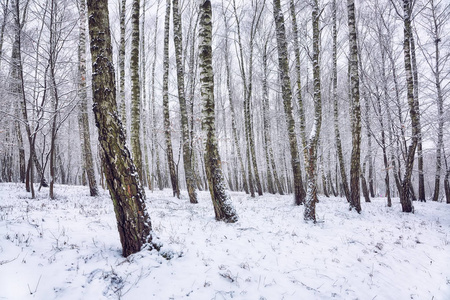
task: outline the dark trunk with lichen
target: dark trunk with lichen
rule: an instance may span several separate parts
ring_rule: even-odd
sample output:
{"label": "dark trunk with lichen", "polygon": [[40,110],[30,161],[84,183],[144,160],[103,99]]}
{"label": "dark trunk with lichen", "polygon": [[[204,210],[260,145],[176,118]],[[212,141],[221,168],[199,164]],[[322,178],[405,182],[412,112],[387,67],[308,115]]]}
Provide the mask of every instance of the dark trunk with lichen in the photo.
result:
{"label": "dark trunk with lichen", "polygon": [[306,194],[303,185],[297,139],[295,132],[295,123],[292,110],[292,95],[290,78],[286,37],[284,17],[281,10],[280,0],[273,0],[273,10],[276,28],[277,45],[278,53],[278,59],[283,101],[286,120],[289,140],[290,145],[291,161],[293,173],[294,187],[294,196],[295,204],[298,205],[304,204]]}
{"label": "dark trunk with lichen", "polygon": [[114,206],[118,229],[122,246],[122,254],[126,256],[138,252],[145,246],[152,248],[157,246],[152,241],[152,231],[150,219],[146,209],[145,200],[145,194],[141,185],[140,179],[130,153],[126,145],[126,141],[122,125],[117,110],[114,67],[112,63],[112,54],[111,35],[109,25],[108,0],[88,0],[89,27],[92,71],[93,108],[96,122],[99,132],[99,142],[102,154],[102,162],[107,184]]}
{"label": "dark trunk with lichen", "polygon": [[360,197],[360,174],[361,130],[360,96],[359,85],[358,56],[357,36],[356,29],[355,7],[354,0],[347,0],[348,12],[349,42],[350,53],[349,60],[350,91],[352,107],[352,147],[351,158],[350,181],[350,207],[355,209],[359,214],[361,212]]}
{"label": "dark trunk with lichen", "polygon": [[207,0],[200,5],[200,29],[199,36],[200,40],[199,45],[200,71],[201,97],[203,104],[203,113],[202,128],[205,135],[205,149],[204,160],[209,189],[214,208],[216,220],[231,223],[237,222],[238,217],[232,205],[230,197],[225,188],[225,180],[222,172],[217,140],[215,134],[215,114],[214,91],[214,81],[212,65],[212,15],[211,2]]}

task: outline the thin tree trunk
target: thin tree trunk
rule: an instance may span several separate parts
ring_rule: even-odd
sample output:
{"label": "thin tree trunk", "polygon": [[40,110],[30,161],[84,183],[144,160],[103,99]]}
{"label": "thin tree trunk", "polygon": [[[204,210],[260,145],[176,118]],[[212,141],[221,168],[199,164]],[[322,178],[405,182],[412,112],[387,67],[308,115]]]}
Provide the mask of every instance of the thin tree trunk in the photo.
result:
{"label": "thin tree trunk", "polygon": [[[160,0],[158,0],[157,11],[155,21],[154,49],[153,55],[154,55],[152,66],[151,92],[151,96],[152,106],[151,110],[152,118],[152,150],[151,148],[152,156],[152,161],[154,157],[156,161],[156,178],[158,184],[158,188],[162,191],[164,186],[161,172],[160,161],[157,137],[157,131],[156,108],[155,83],[155,73],[157,57],[157,48],[158,26],[159,14]],[[152,168],[155,165],[155,164],[152,164]]]}
{"label": "thin tree trunk", "polygon": [[131,140],[130,144],[134,162],[140,179],[144,182],[141,143],[140,139],[141,121],[141,101],[139,65],[140,25],[140,0],[133,0],[132,5],[132,13],[131,17],[132,23],[131,59],[130,63],[131,73],[131,81],[132,85],[131,90],[131,130],[130,134]]}
{"label": "thin tree trunk", "polygon": [[267,171],[267,182],[268,192],[272,194],[276,193],[273,181],[272,172],[270,166],[271,166],[270,161],[270,153],[272,145],[271,146],[270,127],[270,123],[268,114],[269,106],[269,94],[267,80],[268,76],[267,57],[267,46],[269,39],[267,38],[264,44],[263,53],[263,77],[262,81],[263,89],[263,101],[262,105],[263,111],[263,124],[264,128],[263,133],[265,148],[265,155]]}
{"label": "thin tree trunk", "polygon": [[1,67],[1,63],[3,59],[3,50],[4,34],[7,22],[7,18],[9,11],[9,0],[6,0],[6,1],[3,6],[3,21],[0,30],[0,69]]}
{"label": "thin tree trunk", "polygon": [[334,118],[334,126],[335,138],[337,153],[339,164],[339,169],[341,177],[342,187],[344,191],[345,196],[348,202],[350,202],[350,190],[348,184],[347,176],[343,154],[339,126],[339,108],[337,92],[338,87],[337,68],[337,15],[336,0],[333,0],[333,77],[333,96]]}
{"label": "thin tree trunk", "polygon": [[203,104],[203,114],[202,127],[206,136],[205,143],[205,164],[211,198],[214,206],[216,220],[232,223],[237,221],[238,217],[232,205],[230,197],[225,189],[225,182],[221,168],[221,164],[215,132],[214,86],[214,82],[212,64],[212,49],[211,45],[212,35],[212,19],[211,2],[207,0],[200,5],[200,30],[199,34],[200,40],[199,44],[200,62],[200,70],[201,96]]}
{"label": "thin tree trunk", "polygon": [[191,148],[188,119],[186,104],[184,78],[184,69],[182,53],[183,49],[182,34],[182,23],[178,5],[178,0],[172,0],[173,6],[173,11],[174,41],[177,75],[178,97],[180,109],[181,123],[182,148],[184,168],[185,172],[186,184],[189,196],[190,202],[194,204],[198,203],[196,190],[195,187],[195,176],[192,165],[192,160],[193,152]]}
{"label": "thin tree trunk", "polygon": [[170,17],[170,10],[171,0],[166,0],[166,14],[165,18],[164,41],[163,70],[163,103],[164,125],[164,129],[166,145],[166,151],[169,168],[171,183],[174,197],[180,198],[180,191],[178,181],[178,174],[176,166],[174,161],[173,154],[173,150],[171,138],[171,128],[169,110],[168,78],[169,76],[169,39]]}
{"label": "thin tree trunk", "polygon": [[400,200],[403,212],[414,212],[414,210],[411,199],[411,178],[414,162],[415,153],[418,142],[419,134],[418,106],[414,98],[414,83],[412,71],[410,40],[411,32],[411,21],[410,17],[411,9],[411,4],[409,0],[403,0],[404,20],[404,39],[403,44],[407,89],[407,98],[410,112],[412,131],[412,140],[407,152],[405,167],[405,172],[402,181],[402,190],[400,196]]}
{"label": "thin tree trunk", "polygon": [[320,66],[320,49],[319,12],[320,12],[318,0],[315,0],[312,4],[312,7],[313,46],[312,60],[313,70],[313,80],[314,90],[313,94],[314,106],[314,123],[307,146],[308,152],[307,168],[308,174],[308,186],[305,204],[304,217],[305,221],[311,221],[316,222],[316,215],[315,211],[317,199],[317,171],[318,149],[318,144],[320,136],[322,117]]}
{"label": "thin tree trunk", "polygon": [[134,176],[137,171],[126,145],[126,140],[117,110],[114,68],[112,64],[112,54],[111,35],[109,26],[108,5],[108,0],[87,0],[89,19],[89,29],[91,45],[92,67],[92,82],[94,109],[96,124],[99,130],[99,142],[103,153],[102,158],[107,183],[114,206],[120,238],[122,245],[122,254],[126,256],[140,251],[143,247],[159,249],[160,245],[153,243],[151,222],[145,204],[145,194],[138,176]]}
{"label": "thin tree trunk", "polygon": [[294,201],[296,205],[304,204],[306,194],[304,190],[303,185],[300,163],[300,158],[298,152],[297,138],[295,132],[295,123],[292,111],[292,95],[289,71],[288,55],[284,19],[281,9],[280,0],[273,0],[273,10],[276,27],[277,44],[278,54],[279,69],[282,88],[282,94],[290,147],[292,170],[293,170],[294,190]]}
{"label": "thin tree trunk", "polygon": [[[424,172],[423,170],[424,164],[423,160],[422,139],[422,132],[420,120],[419,95],[418,75],[416,55],[416,51],[414,37],[411,27],[410,40],[412,69],[413,73],[414,89],[414,100],[416,104],[418,111],[417,117],[418,125],[418,142],[417,146],[418,166],[418,180],[419,188],[418,193],[419,201],[424,202],[426,201],[425,194]],[[410,15],[413,14],[411,10]]]}
{"label": "thin tree trunk", "polygon": [[119,58],[119,72],[120,78],[119,89],[119,93],[120,101],[119,99],[120,108],[120,112],[121,120],[123,125],[125,136],[127,135],[127,116],[125,96],[125,59],[126,41],[125,37],[126,29],[126,0],[121,0],[120,19],[120,35]]}
{"label": "thin tree trunk", "polygon": [[352,107],[352,149],[351,158],[350,181],[350,207],[355,209],[359,214],[361,212],[360,197],[360,174],[361,130],[360,96],[359,83],[358,58],[358,51],[356,25],[354,0],[347,0],[348,10],[349,43],[350,52],[349,59],[350,90]]}
{"label": "thin tree trunk", "polygon": [[87,96],[86,79],[87,75],[86,70],[86,12],[85,0],[81,0],[79,3],[80,16],[79,31],[80,29],[79,38],[79,54],[78,81],[78,95],[80,100],[79,123],[81,134],[82,144],[81,142],[82,149],[83,167],[86,171],[87,178],[89,183],[90,195],[98,197],[99,193],[96,180],[91,146],[89,122],[88,115]]}

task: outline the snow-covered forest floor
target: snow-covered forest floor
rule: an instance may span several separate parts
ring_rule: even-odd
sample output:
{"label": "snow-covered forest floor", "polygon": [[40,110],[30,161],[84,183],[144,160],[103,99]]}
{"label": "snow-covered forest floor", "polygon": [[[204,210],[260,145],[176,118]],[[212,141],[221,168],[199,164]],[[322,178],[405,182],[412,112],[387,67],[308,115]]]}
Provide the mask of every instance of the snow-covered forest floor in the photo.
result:
{"label": "snow-covered forest floor", "polygon": [[294,206],[292,196],[267,195],[253,199],[242,193],[231,193],[233,203],[241,218],[237,224],[216,223],[208,192],[199,192],[199,205],[190,205],[186,194],[181,200],[171,197],[171,190],[151,193],[147,190],[147,204],[155,234],[159,237],[166,254],[172,253],[174,258],[167,260],[155,251],[144,251],[123,259],[112,203],[105,190],[101,197],[91,198],[87,187],[71,186],[56,186],[57,200],[48,200],[47,190],[43,190],[35,200],[30,199],[22,184],[0,184],[0,299],[252,299],[450,299],[450,206],[443,203],[415,203],[415,214],[402,214],[398,199],[394,199],[393,208],[386,207],[386,198],[376,198],[370,203],[363,203],[361,215],[349,210],[345,199],[320,197],[320,202],[317,206],[318,224],[308,224],[303,221],[303,207]]}

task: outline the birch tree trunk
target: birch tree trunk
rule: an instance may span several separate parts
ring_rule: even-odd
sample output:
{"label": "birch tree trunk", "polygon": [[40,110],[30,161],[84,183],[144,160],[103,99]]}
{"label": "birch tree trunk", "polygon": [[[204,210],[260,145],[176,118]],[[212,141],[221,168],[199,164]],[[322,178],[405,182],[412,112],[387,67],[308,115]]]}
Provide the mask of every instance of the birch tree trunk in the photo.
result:
{"label": "birch tree trunk", "polygon": [[82,145],[82,152],[83,164],[87,177],[91,196],[98,196],[99,194],[96,180],[91,146],[90,133],[88,114],[86,82],[87,73],[86,72],[86,6],[84,0],[80,0],[79,3],[80,18],[79,23],[79,43],[78,56],[79,60],[78,73],[78,96],[80,100],[79,109],[79,125],[81,133]]}
{"label": "birch tree trunk", "polygon": [[334,118],[334,127],[336,147],[339,164],[339,170],[341,177],[342,187],[344,191],[345,196],[348,202],[351,200],[350,191],[348,184],[347,176],[343,154],[340,134],[339,123],[339,108],[337,92],[338,85],[337,70],[337,13],[336,0],[333,0],[333,62],[333,66],[332,70],[333,76],[333,96]]}
{"label": "birch tree trunk", "polygon": [[402,181],[402,189],[400,195],[400,200],[403,212],[414,212],[413,205],[411,199],[411,178],[414,162],[415,153],[418,142],[419,134],[418,125],[419,127],[418,112],[417,104],[414,98],[414,83],[412,70],[410,40],[411,30],[411,20],[410,16],[411,8],[411,4],[410,0],[403,0],[404,41],[403,42],[404,60],[406,76],[407,90],[407,98],[411,120],[412,132],[412,141],[408,148],[407,153],[405,167],[405,172]]}
{"label": "birch tree trunk", "polygon": [[228,20],[226,16],[225,11],[223,11],[223,15],[225,26],[225,58],[226,76],[227,90],[231,114],[232,132],[234,144],[236,149],[241,172],[244,191],[248,194],[249,192],[249,188],[246,175],[245,173],[245,169],[243,161],[241,148],[239,143],[239,139],[236,122],[236,116],[234,107],[234,103],[232,90],[231,75],[230,66],[232,63],[231,59],[229,56],[229,46],[228,41],[229,25]]}
{"label": "birch tree trunk", "polygon": [[151,103],[152,127],[151,131],[152,137],[152,150],[151,148],[152,156],[152,162],[154,157],[156,161],[152,166],[152,169],[156,164],[156,180],[158,184],[158,188],[162,191],[164,186],[161,172],[160,161],[157,137],[157,130],[156,107],[155,84],[155,75],[157,56],[157,46],[158,26],[159,14],[160,0],[158,0],[157,11],[155,21],[155,31],[153,43],[154,47],[153,55],[154,57],[151,68],[152,72],[151,83]]}
{"label": "birch tree trunk", "polygon": [[131,92],[131,130],[130,134],[131,140],[131,148],[134,162],[140,179],[144,182],[141,144],[140,140],[141,116],[141,102],[139,64],[140,26],[139,22],[140,18],[140,0],[133,0],[132,5],[132,36],[131,59],[130,65],[131,71],[131,79],[132,83]]}
{"label": "birch tree trunk", "polygon": [[308,173],[307,192],[305,204],[304,217],[305,221],[311,221],[316,222],[316,217],[315,208],[317,200],[317,176],[318,144],[320,135],[322,119],[321,90],[320,67],[320,37],[319,24],[320,12],[318,0],[315,0],[312,5],[313,46],[312,60],[313,72],[313,80],[314,90],[313,94],[314,106],[314,123],[307,146],[308,153],[307,168]]}
{"label": "birch tree trunk", "polygon": [[359,81],[358,58],[357,34],[356,30],[355,7],[354,0],[347,0],[348,16],[349,38],[349,49],[350,53],[349,58],[349,68],[352,110],[352,149],[351,158],[350,181],[350,207],[355,209],[359,213],[361,212],[360,197],[360,166],[361,122]]}
{"label": "birch tree trunk", "polygon": [[182,149],[186,183],[189,196],[190,202],[194,204],[198,203],[195,182],[195,175],[193,171],[192,160],[193,152],[191,148],[188,119],[186,104],[184,76],[183,54],[182,29],[182,23],[178,5],[178,0],[173,0],[173,23],[175,55],[176,61],[177,75],[178,97],[180,109],[181,123]]}
{"label": "birch tree trunk", "polygon": [[287,127],[290,146],[291,161],[293,173],[294,189],[294,196],[295,204],[298,205],[304,204],[306,194],[303,187],[302,177],[298,149],[297,138],[295,132],[295,123],[292,111],[292,95],[289,71],[288,57],[284,17],[281,10],[280,0],[273,0],[273,10],[276,28],[278,59],[283,101]]}
{"label": "birch tree trunk", "polygon": [[120,19],[120,35],[119,58],[119,72],[120,78],[119,89],[119,93],[120,101],[119,99],[121,121],[123,125],[125,135],[127,135],[127,115],[125,95],[125,59],[126,41],[125,37],[126,29],[126,0],[121,0]]}
{"label": "birch tree trunk", "polygon": [[180,198],[180,191],[178,181],[178,174],[176,166],[174,161],[173,154],[171,136],[171,128],[169,110],[169,97],[168,90],[169,68],[169,40],[170,18],[170,10],[171,0],[166,0],[166,9],[164,33],[163,76],[163,103],[164,125],[164,129],[166,145],[166,151],[169,168],[171,183],[174,197]]}
{"label": "birch tree trunk", "polygon": [[221,164],[215,132],[214,83],[212,64],[212,15],[211,2],[207,0],[200,5],[200,30],[199,34],[200,40],[199,44],[200,68],[201,97],[203,104],[203,115],[202,126],[205,136],[205,165],[209,188],[214,208],[216,220],[229,223],[233,223],[237,221],[238,217],[232,205],[230,197],[225,189],[225,180],[221,168]]}
{"label": "birch tree trunk", "polygon": [[99,130],[99,141],[102,151],[102,159],[107,185],[113,202],[122,248],[123,257],[137,252],[146,247],[159,249],[160,246],[153,242],[151,222],[145,204],[145,194],[138,176],[137,171],[126,145],[126,140],[117,109],[115,79],[114,68],[112,64],[112,56],[111,35],[109,25],[108,0],[87,0],[89,20],[90,45],[92,61],[92,82],[94,109],[96,124]]}

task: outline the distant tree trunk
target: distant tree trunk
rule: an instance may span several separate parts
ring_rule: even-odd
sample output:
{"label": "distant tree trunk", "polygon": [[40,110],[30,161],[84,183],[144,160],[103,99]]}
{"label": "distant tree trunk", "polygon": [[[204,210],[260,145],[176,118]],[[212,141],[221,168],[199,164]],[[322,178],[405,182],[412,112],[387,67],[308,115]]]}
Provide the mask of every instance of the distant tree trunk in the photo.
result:
{"label": "distant tree trunk", "polygon": [[152,231],[150,219],[145,206],[145,194],[138,176],[134,176],[137,171],[126,145],[126,140],[117,110],[114,68],[112,64],[112,56],[111,35],[109,25],[108,0],[87,0],[89,19],[90,46],[92,59],[92,84],[95,120],[99,131],[99,142],[103,153],[102,158],[107,183],[114,206],[120,238],[122,245],[122,254],[126,256],[140,251],[144,246],[159,249],[159,245],[152,243]]}
{"label": "distant tree trunk", "polygon": [[[26,178],[25,153],[24,143],[23,140],[22,133],[19,121],[14,121],[15,127],[15,131],[17,139],[17,142],[19,150],[19,176],[20,182],[24,183]],[[19,117],[19,112],[17,109],[17,117]]]}
{"label": "distant tree trunk", "polygon": [[184,77],[184,67],[182,53],[183,49],[182,34],[182,23],[178,5],[178,0],[172,0],[173,6],[173,11],[174,41],[177,75],[178,97],[180,110],[181,122],[182,149],[186,183],[190,201],[192,204],[198,203],[196,190],[195,175],[193,171],[192,160],[193,152],[191,148],[188,119],[186,104]]}
{"label": "distant tree trunk", "polygon": [[444,186],[446,199],[446,203],[449,204],[450,204],[450,181],[449,183],[450,175],[450,168],[447,168],[446,174],[444,180]]}
{"label": "distant tree trunk", "polygon": [[351,158],[350,181],[351,194],[350,195],[350,207],[355,209],[359,214],[361,212],[360,197],[360,169],[361,123],[359,82],[358,59],[358,51],[355,12],[355,7],[354,0],[347,0],[348,8],[349,45],[350,50],[349,61],[349,70],[351,90],[352,116],[352,149]]}
{"label": "distant tree trunk", "polygon": [[174,160],[173,155],[171,136],[171,128],[169,110],[169,96],[168,91],[169,69],[169,39],[170,17],[170,10],[171,0],[166,0],[166,14],[165,18],[164,41],[163,70],[163,100],[164,122],[164,129],[166,145],[166,150],[168,163],[172,187],[174,197],[180,198],[180,191],[178,181],[178,174]]}
{"label": "distant tree trunk", "polygon": [[[418,126],[418,142],[417,146],[418,166],[418,180],[419,188],[418,193],[419,201],[424,202],[426,201],[425,194],[424,172],[423,170],[424,164],[423,160],[422,139],[422,132],[420,120],[419,95],[418,75],[416,55],[416,51],[413,31],[411,27],[410,39],[411,57],[414,86],[414,100],[416,104],[418,112],[417,116]],[[411,9],[410,16],[412,16],[412,6]]]}
{"label": "distant tree trunk", "polygon": [[366,157],[365,162],[364,160],[363,165],[360,177],[361,177],[361,184],[363,195],[366,203],[367,202],[371,202],[370,198],[369,191],[365,177],[366,169],[366,164],[368,160],[368,157]]}
{"label": "distant tree trunk", "polygon": [[152,156],[152,160],[155,156],[156,163],[151,165],[153,166],[156,165],[156,180],[158,184],[158,188],[162,191],[164,186],[163,182],[163,178],[161,172],[159,152],[158,148],[157,133],[156,107],[155,84],[155,73],[157,57],[157,52],[158,46],[157,48],[158,27],[160,0],[158,0],[157,12],[155,20],[155,24],[154,47],[154,53],[153,51],[154,58],[152,64],[151,94],[152,108],[151,107],[152,121],[152,150],[151,148]]}
{"label": "distant tree trunk", "polygon": [[227,88],[228,96],[230,107],[231,114],[232,132],[234,144],[236,149],[239,163],[241,171],[244,191],[248,194],[249,190],[247,179],[245,172],[245,167],[243,161],[241,149],[239,142],[239,139],[237,129],[235,112],[234,105],[233,95],[232,90],[231,75],[230,66],[232,62],[229,56],[229,50],[228,37],[229,27],[228,20],[224,11],[223,14],[225,25],[225,62],[227,81],[226,79],[227,84]]}
{"label": "distant tree trunk", "polygon": [[203,114],[202,127],[205,134],[205,158],[204,158],[210,193],[214,208],[216,220],[232,223],[237,221],[238,217],[231,203],[230,197],[225,189],[225,182],[221,168],[221,164],[215,132],[214,86],[214,82],[212,64],[212,49],[211,45],[212,35],[212,19],[211,2],[207,0],[200,5],[200,30],[199,34],[200,40],[199,45],[200,67],[201,96],[203,104]]}
{"label": "distant tree trunk", "polygon": [[290,145],[291,161],[293,173],[294,187],[294,196],[295,204],[298,205],[304,204],[306,194],[304,190],[303,185],[299,155],[298,150],[297,138],[295,132],[295,123],[292,111],[292,94],[289,73],[289,68],[287,46],[284,19],[281,9],[280,0],[273,0],[273,10],[276,28],[277,43],[278,55],[279,69],[281,81],[282,93],[285,114],[289,140]]}
{"label": "distant tree trunk", "polygon": [[83,168],[86,172],[87,178],[89,183],[90,195],[98,197],[99,193],[96,180],[91,146],[90,133],[88,114],[87,98],[86,77],[87,77],[86,70],[86,6],[84,0],[80,0],[79,3],[80,16],[79,25],[79,47],[78,86],[78,96],[80,100],[79,123],[81,134],[82,143],[81,144],[82,148]]}
{"label": "distant tree trunk", "polygon": [[123,125],[125,136],[127,135],[127,116],[125,94],[125,59],[126,41],[125,37],[126,29],[126,0],[121,0],[120,19],[120,35],[119,58],[119,73],[120,77],[119,90],[120,102],[119,100],[120,106],[120,112],[121,120]]}
{"label": "distant tree trunk", "polygon": [[290,0],[290,12],[292,24],[293,43],[294,47],[295,61],[296,78],[297,92],[296,94],[299,108],[300,126],[300,134],[302,143],[303,153],[306,162],[308,155],[307,148],[307,144],[305,120],[305,116],[303,102],[302,94],[301,75],[301,69],[300,48],[298,28],[296,17],[296,13],[294,0]]}
{"label": "distant tree trunk", "polygon": [[9,0],[6,0],[4,4],[3,5],[3,19],[2,24],[0,30],[0,66],[1,68],[1,64],[3,55],[3,50],[4,34],[7,22],[7,19],[9,11]]}
{"label": "distant tree trunk", "polygon": [[334,125],[335,137],[337,153],[339,164],[339,169],[341,177],[342,187],[344,191],[345,196],[348,202],[350,202],[350,190],[348,184],[347,176],[343,154],[339,126],[339,107],[337,93],[338,86],[337,69],[337,23],[336,0],[333,0],[333,77],[333,96],[334,118]]}
{"label": "distant tree trunk", "polygon": [[320,42],[319,19],[319,12],[320,12],[318,0],[315,0],[312,4],[312,8],[313,50],[312,56],[313,76],[313,80],[314,90],[313,94],[314,106],[314,122],[313,127],[307,146],[308,153],[307,168],[308,177],[307,186],[308,186],[305,204],[304,217],[305,221],[311,221],[316,222],[316,217],[315,208],[317,200],[317,171],[318,149],[318,144],[320,136],[322,117],[322,108],[320,70]]}
{"label": "distant tree trunk", "polygon": [[414,83],[411,64],[411,50],[410,46],[411,24],[411,19],[410,15],[411,11],[411,4],[410,0],[403,0],[404,24],[404,39],[403,44],[407,89],[407,98],[410,112],[412,131],[412,140],[407,152],[404,176],[402,182],[402,189],[400,195],[400,200],[403,212],[414,212],[414,210],[411,199],[411,177],[414,163],[415,151],[417,146],[420,133],[418,129],[420,125],[418,117],[418,105],[414,98]]}
{"label": "distant tree trunk", "polygon": [[131,73],[131,81],[132,85],[131,90],[131,130],[130,134],[131,140],[131,148],[134,162],[141,180],[145,181],[143,174],[142,154],[140,134],[141,122],[141,108],[139,62],[140,28],[140,0],[133,0],[132,5],[132,26],[131,59],[130,63]]}
{"label": "distant tree trunk", "polygon": [[[444,117],[444,102],[441,84],[441,74],[442,70],[439,44],[441,41],[441,30],[443,27],[443,23],[438,18],[438,12],[433,0],[431,0],[432,29],[435,47],[435,63],[433,73],[434,73],[436,90],[437,95],[436,102],[438,110],[438,127],[437,134],[436,157],[436,163],[435,180],[433,197],[433,201],[438,201],[440,190],[440,183],[442,164],[442,155],[441,153],[444,146],[443,143]],[[448,181],[448,173],[445,175],[446,185],[444,184],[445,191],[448,203],[450,196],[446,194],[449,192]]]}
{"label": "distant tree trunk", "polygon": [[263,101],[262,105],[263,111],[263,124],[264,128],[263,133],[265,148],[265,153],[267,176],[267,184],[268,192],[272,194],[276,193],[274,186],[272,174],[270,166],[271,166],[270,161],[271,142],[270,131],[270,123],[268,114],[269,106],[269,94],[267,80],[268,74],[267,59],[268,61],[267,54],[267,45],[269,40],[268,37],[264,43],[263,54],[263,77],[262,81],[263,91]]}

